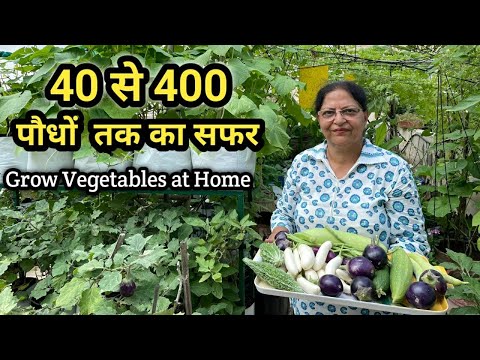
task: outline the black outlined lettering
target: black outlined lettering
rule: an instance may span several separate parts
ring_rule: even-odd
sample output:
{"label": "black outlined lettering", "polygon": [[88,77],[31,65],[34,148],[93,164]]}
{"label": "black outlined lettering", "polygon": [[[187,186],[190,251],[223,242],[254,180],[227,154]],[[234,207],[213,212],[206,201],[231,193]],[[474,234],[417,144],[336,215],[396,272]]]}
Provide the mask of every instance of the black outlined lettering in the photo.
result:
{"label": "black outlined lettering", "polygon": [[81,135],[84,128],[83,117],[82,113],[77,110],[63,110],[58,113],[56,119],[47,119],[43,113],[37,110],[31,110],[26,113],[26,119],[13,119],[10,125],[10,131],[15,144],[23,148],[28,151],[44,151],[49,148],[53,148],[62,151],[76,151],[80,149],[81,143]]}
{"label": "black outlined lettering", "polygon": [[204,103],[210,107],[221,107],[227,104],[230,100],[233,89],[233,77],[228,67],[222,64],[209,64],[203,68],[199,65],[194,63],[188,63],[180,66],[176,64],[167,64],[163,65],[149,88],[149,97],[153,100],[159,100],[167,107],[175,107],[179,105],[186,107],[196,107]]}
{"label": "black outlined lettering", "polygon": [[146,91],[145,87],[149,80],[149,70],[143,67],[139,60],[133,56],[128,55],[124,56],[121,56],[117,61],[119,68],[106,68],[105,73],[106,91],[117,104],[123,108],[129,107],[142,107],[146,101]]}
{"label": "black outlined lettering", "polygon": [[72,107],[76,105],[83,107],[92,107],[99,103],[103,95],[103,77],[100,69],[93,64],[87,63],[76,65],[70,64],[60,64],[47,84],[45,90],[45,96],[47,99],[57,101],[60,106],[65,107]]}
{"label": "black outlined lettering", "polygon": [[240,189],[247,190],[253,188],[253,175],[247,172],[242,173],[228,172],[219,173],[213,172],[209,169],[196,169],[192,171],[191,180],[191,185],[193,189],[211,190],[212,189],[227,190]]}
{"label": "black outlined lettering", "polygon": [[58,173],[50,173],[38,172],[24,173],[17,169],[8,169],[3,176],[3,183],[6,188],[12,190],[30,190],[28,189],[55,190],[59,183],[59,177]]}

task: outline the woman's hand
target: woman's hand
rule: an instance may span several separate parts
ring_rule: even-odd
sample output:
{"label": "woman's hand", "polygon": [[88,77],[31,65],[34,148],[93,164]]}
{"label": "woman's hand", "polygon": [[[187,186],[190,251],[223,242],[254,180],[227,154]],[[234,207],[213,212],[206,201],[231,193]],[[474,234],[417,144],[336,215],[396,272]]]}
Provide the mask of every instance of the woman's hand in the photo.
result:
{"label": "woman's hand", "polygon": [[285,227],[279,226],[278,226],[274,228],[269,236],[265,241],[266,242],[271,242],[271,243],[275,241],[275,237],[279,232],[283,231],[287,233],[290,231]]}

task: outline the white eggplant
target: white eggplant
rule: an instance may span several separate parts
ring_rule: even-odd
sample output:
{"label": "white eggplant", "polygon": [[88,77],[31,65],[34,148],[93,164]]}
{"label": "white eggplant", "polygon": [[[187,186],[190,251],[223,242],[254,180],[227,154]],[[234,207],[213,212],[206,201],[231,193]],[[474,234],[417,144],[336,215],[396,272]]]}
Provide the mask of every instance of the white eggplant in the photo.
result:
{"label": "white eggplant", "polygon": [[319,285],[314,284],[309,281],[305,278],[303,276],[299,275],[297,278],[297,281],[300,286],[307,294],[311,294],[318,295],[320,294],[320,289]]}
{"label": "white eggplant", "polygon": [[343,259],[340,255],[338,255],[332,259],[326,264],[325,269],[325,273],[327,274],[331,274],[336,276],[336,271],[342,263]]}
{"label": "white eggplant", "polygon": [[303,270],[307,270],[312,269],[315,261],[315,255],[312,248],[310,246],[303,244],[299,244],[298,246],[298,250],[300,258],[301,267]]}
{"label": "white eggplant", "polygon": [[318,284],[319,280],[319,276],[318,276],[317,272],[312,269],[311,269],[304,271],[305,277],[306,279],[314,284]]}
{"label": "white eggplant", "polygon": [[297,267],[297,273],[300,273],[302,270],[301,261],[298,249],[298,247],[297,247],[293,249],[293,255],[296,267]]}
{"label": "white eggplant", "polygon": [[351,283],[353,280],[347,271],[344,270],[340,268],[337,268],[335,273],[339,278],[348,284],[352,284]]}
{"label": "white eggplant", "polygon": [[350,295],[351,295],[351,289],[350,285],[346,283],[343,279],[340,278],[341,281],[343,286],[343,293]]}
{"label": "white eggplant", "polygon": [[293,276],[294,279],[299,272],[297,266],[295,262],[292,248],[288,247],[284,249],[284,262],[288,273]]}
{"label": "white eggplant", "polygon": [[318,271],[317,270],[317,274],[319,279],[319,281],[324,274],[325,276],[325,269],[323,268]]}
{"label": "white eggplant", "polygon": [[320,247],[315,257],[315,261],[313,267],[314,271],[318,271],[325,265],[327,256],[333,245],[331,241],[325,241]]}

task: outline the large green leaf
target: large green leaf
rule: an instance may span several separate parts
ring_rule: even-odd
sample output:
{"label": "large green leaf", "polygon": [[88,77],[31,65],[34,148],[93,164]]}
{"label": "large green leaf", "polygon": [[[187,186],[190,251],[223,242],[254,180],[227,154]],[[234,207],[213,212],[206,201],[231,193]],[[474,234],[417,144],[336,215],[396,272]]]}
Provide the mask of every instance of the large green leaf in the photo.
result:
{"label": "large green leaf", "polygon": [[288,143],[290,138],[278,120],[277,115],[272,109],[265,105],[260,105],[260,108],[251,112],[250,115],[253,118],[259,118],[264,120],[266,129],[265,136],[270,145],[279,148],[284,148]]}
{"label": "large green leaf", "polygon": [[476,94],[469,97],[460,101],[457,105],[450,108],[446,111],[460,111],[465,110],[479,103],[480,101],[480,94]]}
{"label": "large green leaf", "polygon": [[212,54],[212,50],[210,49],[204,53],[196,58],[195,58],[194,62],[202,66],[206,66],[209,62],[211,58]]}
{"label": "large green leaf", "polygon": [[107,271],[103,273],[103,278],[100,280],[99,285],[101,291],[104,292],[114,292],[119,290],[119,287],[122,280],[122,276],[120,272],[118,271]]}
{"label": "large green leaf", "polygon": [[185,223],[194,227],[206,228],[207,225],[205,221],[196,217],[182,217],[182,218]]}
{"label": "large green leaf", "polygon": [[30,109],[34,110],[38,110],[43,113],[46,114],[55,104],[55,102],[54,101],[50,101],[44,98],[36,98],[32,103]]}
{"label": "large green leaf", "polygon": [[37,70],[33,76],[29,80],[27,85],[30,85],[40,80],[44,77],[44,75],[51,71],[54,66],[56,65],[56,61],[52,58],[47,60],[41,68]]}
{"label": "large green leaf", "polygon": [[4,259],[0,260],[0,275],[1,275],[7,270],[9,266],[12,262],[11,260],[7,258],[2,258]]}
{"label": "large green leaf", "polygon": [[464,169],[468,165],[468,161],[464,159],[461,159],[457,161],[449,161],[446,163],[437,165],[437,175],[444,176],[447,172],[447,174],[456,173]]}
{"label": "large green leaf", "polygon": [[156,313],[162,313],[166,311],[170,306],[171,305],[171,301],[167,298],[162,296],[160,296],[157,301],[156,308]]}
{"label": "large green leaf", "polygon": [[214,53],[219,56],[225,56],[228,51],[232,46],[230,45],[210,45],[209,48]]}
{"label": "large green leaf", "polygon": [[474,306],[461,306],[463,307],[452,308],[449,313],[451,315],[480,315],[480,309]]}
{"label": "large green leaf", "polygon": [[480,211],[476,213],[473,217],[472,222],[472,226],[479,226],[480,224]]}
{"label": "large green leaf", "polygon": [[440,151],[440,150],[445,152],[454,151],[461,148],[461,145],[455,142],[443,142],[443,144],[440,140],[438,143],[434,143],[430,144],[429,149],[431,151]]}
{"label": "large green leaf", "polygon": [[453,196],[447,197],[449,196],[441,196],[430,199],[427,205],[427,209],[428,213],[437,217],[443,217],[449,214],[458,208],[460,202],[458,197]]}
{"label": "large green leaf", "polygon": [[147,242],[147,239],[145,238],[140,234],[135,234],[135,235],[128,237],[125,240],[126,244],[130,245],[133,248],[137,251],[140,252],[142,251],[144,247]]}
{"label": "large green leaf", "polygon": [[83,279],[79,278],[73,278],[70,282],[66,283],[60,290],[58,298],[56,300],[56,306],[68,309],[77,304],[84,290],[89,287],[89,282]]}
{"label": "large green leaf", "polygon": [[243,45],[231,45],[231,49],[232,47],[235,51],[239,52],[243,52],[242,51],[245,46]]}
{"label": "large green leaf", "polygon": [[95,286],[91,288],[83,291],[79,304],[80,310],[80,315],[88,315],[97,313],[97,311],[101,310],[104,306],[105,300],[102,296],[98,287]]}
{"label": "large green leaf", "polygon": [[271,81],[272,85],[280,96],[284,96],[288,94],[294,89],[295,89],[299,82],[295,80],[290,77],[278,74],[276,74],[275,78]]}
{"label": "large green leaf", "polygon": [[160,47],[155,45],[151,47],[157,52],[157,56],[158,61],[163,62],[167,61],[167,60],[172,58],[172,55]]}
{"label": "large green leaf", "polygon": [[247,60],[246,59],[245,64],[249,67],[251,71],[255,71],[269,78],[273,78],[269,73],[272,67],[272,62],[270,59],[264,58],[254,58],[256,59]]}
{"label": "large green leaf", "polygon": [[56,63],[73,63],[77,61],[81,57],[85,56],[87,49],[83,47],[76,46],[74,47],[63,48],[65,49],[61,52],[58,52],[54,54],[54,58]]}
{"label": "large green leaf", "polygon": [[463,130],[457,130],[450,133],[444,134],[443,137],[444,140],[457,140],[463,138],[472,136],[475,134],[475,130],[473,129],[465,129],[465,131]]}
{"label": "large green leaf", "polygon": [[244,95],[239,98],[237,93],[233,91],[230,101],[225,105],[225,109],[231,113],[232,115],[237,116],[241,115],[253,110],[257,109],[256,105],[249,97]]}
{"label": "large green leaf", "polygon": [[228,68],[229,68],[232,74],[233,82],[233,87],[234,89],[238,86],[244,83],[250,76],[250,71],[248,67],[238,59],[234,58],[228,61]]}
{"label": "large green leaf", "polygon": [[[456,183],[455,186],[449,186],[448,191],[449,195],[454,195],[462,197],[470,197],[474,192],[475,184],[471,183],[459,182],[461,183]],[[446,193],[448,192],[443,192]]]}
{"label": "large green leaf", "polygon": [[200,283],[196,282],[192,282],[190,287],[193,294],[194,294],[199,297],[207,295],[211,293],[211,286],[207,283],[204,282]]}
{"label": "large green leaf", "polygon": [[9,313],[15,308],[17,304],[17,300],[13,294],[13,293],[10,287],[5,287],[0,293],[0,315],[5,315]]}
{"label": "large green leaf", "polygon": [[388,128],[385,122],[382,122],[375,130],[375,145],[379,145],[384,143],[388,129]]}
{"label": "large green leaf", "polygon": [[75,270],[77,270],[77,274],[80,276],[86,273],[96,269],[100,269],[103,268],[104,264],[104,263],[99,261],[95,259],[92,260],[82,265]]}
{"label": "large green leaf", "polygon": [[63,256],[58,258],[57,259],[55,263],[52,268],[52,276],[56,277],[63,274],[68,272],[70,268],[70,264],[65,261]]}
{"label": "large green leaf", "polygon": [[[312,122],[316,122],[316,120],[312,118],[312,116],[301,107],[298,102],[294,101],[291,97],[286,97],[282,99],[285,104],[285,111],[289,116],[293,117],[295,121],[300,123],[303,126],[311,126]],[[266,105],[270,106],[269,104]]]}
{"label": "large green leaf", "polygon": [[479,139],[480,137],[480,130],[478,130],[474,135],[474,139],[475,141]]}
{"label": "large green leaf", "polygon": [[231,312],[232,305],[224,302],[216,304],[215,304],[208,309],[208,314],[213,315],[211,314],[215,314],[223,310],[226,310],[228,313],[229,311]]}
{"label": "large green leaf", "polygon": [[41,280],[36,284],[34,289],[30,292],[30,297],[37,300],[45,296],[46,296],[50,289],[51,283],[51,276],[49,276]]}
{"label": "large green leaf", "polygon": [[179,239],[188,239],[193,232],[193,227],[187,224],[182,224],[178,229],[177,233]]}
{"label": "large green leaf", "polygon": [[108,96],[104,96],[100,103],[99,102],[98,107],[104,110],[111,118],[116,119],[131,119],[135,114],[139,112],[139,108],[132,107],[122,108],[117,104]]}
{"label": "large green leaf", "polygon": [[142,266],[146,269],[153,265],[162,257],[166,256],[168,253],[165,249],[161,248],[157,248],[154,250],[147,250],[135,260],[131,263],[134,264],[138,264]]}
{"label": "large green leaf", "polygon": [[6,96],[0,97],[0,122],[4,121],[8,117],[21,111],[30,100],[32,97],[31,91],[27,90],[27,91]]}
{"label": "large green leaf", "polygon": [[418,165],[415,170],[415,174],[417,177],[420,176],[428,176],[433,177],[434,170],[433,170],[432,166],[426,165]]}
{"label": "large green leaf", "polygon": [[379,145],[379,146],[383,148],[383,149],[390,150],[397,146],[403,141],[402,137],[398,136],[396,136],[390,140]]}
{"label": "large green leaf", "polygon": [[[87,116],[86,120],[87,119],[108,119],[112,117],[102,108],[97,107],[93,107],[86,110]],[[85,132],[81,135],[83,135],[87,132]]]}
{"label": "large green leaf", "polygon": [[216,282],[212,284],[212,293],[217,299],[221,299],[223,295],[223,288],[221,283],[217,282]]}

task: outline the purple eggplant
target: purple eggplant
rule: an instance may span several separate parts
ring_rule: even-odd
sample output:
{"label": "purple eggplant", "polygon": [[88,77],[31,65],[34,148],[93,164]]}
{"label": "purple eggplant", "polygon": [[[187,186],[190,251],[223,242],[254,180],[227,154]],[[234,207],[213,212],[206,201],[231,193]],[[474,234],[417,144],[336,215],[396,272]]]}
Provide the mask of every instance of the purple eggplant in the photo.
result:
{"label": "purple eggplant", "polygon": [[373,281],[369,277],[363,276],[356,276],[353,280],[350,286],[351,292],[356,298],[362,301],[372,301],[374,297],[375,291],[374,293],[374,288]]}
{"label": "purple eggplant", "polygon": [[435,291],[437,297],[443,297],[447,290],[447,283],[444,278],[442,274],[438,271],[433,269],[426,269],[420,276],[418,280],[424,282],[433,287]]}
{"label": "purple eggplant", "polygon": [[275,242],[275,243],[279,249],[283,251],[284,250],[288,247],[291,247],[291,242],[288,240],[279,240]]}
{"label": "purple eggplant", "polygon": [[320,288],[322,293],[327,296],[334,297],[336,297],[340,295],[343,291],[343,285],[341,281],[337,276],[330,274],[325,274],[320,278],[319,283]]}
{"label": "purple eggplant", "polygon": [[436,294],[434,288],[426,283],[422,281],[417,281],[412,283],[411,283],[405,295],[408,302],[416,308],[421,309],[428,309],[432,307],[436,300]]}
{"label": "purple eggplant", "polygon": [[275,243],[279,249],[283,251],[286,248],[291,246],[291,242],[287,239],[287,236],[285,231],[279,231],[275,236]]}
{"label": "purple eggplant", "polygon": [[371,244],[366,246],[363,252],[363,256],[371,261],[374,266],[376,269],[380,269],[384,268],[387,264],[388,263],[388,259],[386,251],[380,246],[374,243]]}
{"label": "purple eggplant", "polygon": [[286,240],[287,238],[287,236],[285,231],[282,231],[278,232],[275,236],[275,240]]}
{"label": "purple eggplant", "polygon": [[347,267],[348,271],[353,278],[360,276],[364,276],[373,279],[375,271],[375,267],[370,260],[363,256],[358,256],[351,259],[348,263]]}
{"label": "purple eggplant", "polygon": [[336,254],[331,250],[329,250],[329,251],[326,258],[325,262],[327,263],[331,260],[337,256],[337,254]]}
{"label": "purple eggplant", "polygon": [[120,285],[120,294],[125,297],[129,297],[133,295],[136,289],[136,285],[134,281],[130,279],[123,279]]}

